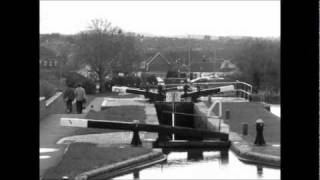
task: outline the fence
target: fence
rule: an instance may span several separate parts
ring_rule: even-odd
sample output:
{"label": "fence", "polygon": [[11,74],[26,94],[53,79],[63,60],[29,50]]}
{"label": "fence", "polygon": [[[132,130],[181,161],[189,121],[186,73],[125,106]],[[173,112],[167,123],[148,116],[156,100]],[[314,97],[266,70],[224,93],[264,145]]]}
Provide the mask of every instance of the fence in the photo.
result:
{"label": "fence", "polygon": [[[249,100],[251,100],[252,92],[252,85],[244,82],[238,81],[234,81],[236,82],[216,82],[198,83],[193,83],[194,86],[198,86],[202,89],[213,88],[221,86],[232,85],[234,85],[235,90],[232,92],[228,94],[227,93],[220,95],[216,95],[219,96],[225,96],[225,95],[233,97],[240,97]],[[214,94],[213,96],[215,96]]]}

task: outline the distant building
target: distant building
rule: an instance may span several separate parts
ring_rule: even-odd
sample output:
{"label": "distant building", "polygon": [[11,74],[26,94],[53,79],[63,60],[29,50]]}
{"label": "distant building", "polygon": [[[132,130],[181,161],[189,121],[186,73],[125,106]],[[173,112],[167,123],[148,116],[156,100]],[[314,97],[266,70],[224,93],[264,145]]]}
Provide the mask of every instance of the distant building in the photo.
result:
{"label": "distant building", "polygon": [[55,52],[50,49],[49,49],[45,47],[41,46],[40,48],[40,52],[39,65],[41,69],[53,69],[58,67],[59,65],[59,61],[57,56]]}
{"label": "distant building", "polygon": [[238,70],[235,64],[234,64],[229,60],[214,60],[216,61],[204,62],[197,62],[191,63],[190,71],[194,74],[193,78],[197,78],[200,77],[213,75],[218,76],[225,76],[230,75],[234,73]]}
{"label": "distant building", "polygon": [[45,69],[54,69],[58,67],[59,65],[59,63],[57,59],[45,58],[47,59],[40,59],[39,62],[40,68]]}
{"label": "distant building", "polygon": [[171,63],[159,52],[156,53],[156,54],[148,58],[140,63],[140,68],[139,68],[141,72],[139,73],[138,71],[138,74],[142,74],[140,73],[143,72],[147,74],[154,75],[158,77],[165,78],[167,73],[172,67]]}

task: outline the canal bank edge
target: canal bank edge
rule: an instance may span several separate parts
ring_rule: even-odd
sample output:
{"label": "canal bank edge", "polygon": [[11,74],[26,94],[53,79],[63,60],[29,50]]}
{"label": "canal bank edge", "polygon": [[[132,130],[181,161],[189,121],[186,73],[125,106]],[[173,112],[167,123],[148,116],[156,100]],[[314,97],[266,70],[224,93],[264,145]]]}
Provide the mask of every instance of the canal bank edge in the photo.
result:
{"label": "canal bank edge", "polygon": [[[281,161],[281,160],[280,156],[275,156],[251,151],[253,145],[246,141],[237,133],[230,131],[229,125],[227,124],[222,120],[221,123],[222,130],[227,133],[228,131],[229,135],[229,139],[231,143],[230,149],[238,156],[239,160],[245,161],[245,162],[262,164],[275,167],[280,167]],[[210,130],[217,131],[219,122],[216,119],[209,117],[206,116],[208,112],[208,107],[202,102],[195,104],[195,113],[198,115],[202,116],[202,117],[198,119],[198,124],[196,124],[196,127],[200,128],[204,128]],[[204,124],[208,123],[208,125]]]}
{"label": "canal bank edge", "polygon": [[122,161],[105,166],[92,170],[84,172],[80,174],[75,177],[75,180],[87,180],[106,173],[117,173],[117,171],[121,171],[123,169],[136,164],[147,163],[149,163],[153,161],[157,161],[158,164],[160,162],[157,160],[161,159],[161,162],[166,160],[167,157],[162,152],[153,150],[152,152],[139,156],[135,157]]}
{"label": "canal bank edge", "polygon": [[250,144],[241,137],[238,133],[232,132],[230,130],[229,136],[230,142],[231,140],[231,145],[230,149],[237,155],[240,160],[251,163],[258,163],[271,166],[280,167],[281,163],[281,159],[280,156],[277,156],[260,153],[251,151],[252,147],[252,145]]}

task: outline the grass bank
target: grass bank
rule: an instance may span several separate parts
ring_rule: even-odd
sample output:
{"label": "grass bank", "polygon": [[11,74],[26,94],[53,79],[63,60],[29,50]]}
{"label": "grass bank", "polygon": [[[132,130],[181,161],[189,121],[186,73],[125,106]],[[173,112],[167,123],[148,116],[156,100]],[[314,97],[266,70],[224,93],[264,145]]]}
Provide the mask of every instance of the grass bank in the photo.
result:
{"label": "grass bank", "polygon": [[[231,131],[241,135],[242,139],[248,143],[251,147],[251,151],[260,153],[265,154],[280,156],[280,147],[271,146],[275,144],[280,146],[280,118],[268,111],[264,108],[263,104],[256,102],[222,102],[222,117],[225,123],[229,125]],[[254,146],[254,142],[256,135],[256,120],[261,118],[264,122],[264,138],[266,142],[266,146]],[[248,135],[242,137],[242,127],[244,123],[248,124]],[[228,109],[230,112],[230,119],[226,119],[225,113]],[[208,103],[205,104],[209,107]]]}
{"label": "grass bank", "polygon": [[123,147],[119,145],[115,145],[111,147],[104,147],[89,143],[71,143],[67,151],[64,155],[62,159],[59,164],[55,167],[48,169],[48,170],[43,177],[43,180],[54,179],[61,179],[62,176],[67,176],[72,179],[80,173],[108,165],[118,162],[126,160],[130,158],[146,154],[151,152],[153,150],[147,148],[139,147],[135,147],[127,146]]}

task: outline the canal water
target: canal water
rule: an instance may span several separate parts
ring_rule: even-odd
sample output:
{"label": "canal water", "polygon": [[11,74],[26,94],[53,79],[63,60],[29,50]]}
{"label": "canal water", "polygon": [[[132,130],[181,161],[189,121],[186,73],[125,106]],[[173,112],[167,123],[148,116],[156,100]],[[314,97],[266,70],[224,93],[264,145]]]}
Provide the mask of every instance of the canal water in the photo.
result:
{"label": "canal water", "polygon": [[140,170],[137,176],[137,172],[134,174],[129,174],[114,178],[115,180],[126,179],[280,179],[280,169],[265,167],[259,165],[247,164],[240,161],[232,151],[228,151],[223,155],[218,151],[204,151],[201,158],[191,159],[187,152],[170,152],[167,157],[167,161],[162,164],[158,164],[146,169]]}
{"label": "canal water", "polygon": [[[216,151],[201,151],[200,153],[201,155],[196,158],[192,158],[190,155],[190,151],[183,152],[169,152],[167,155],[167,161],[164,163],[158,164],[148,168],[140,170],[139,172],[128,174],[114,178],[114,180],[127,179],[280,179],[280,175],[281,173],[279,168],[275,168],[263,166],[258,164],[251,164],[245,163],[239,160],[235,154],[231,151],[224,152]],[[271,105],[270,110],[272,113],[280,117],[280,105]]]}

